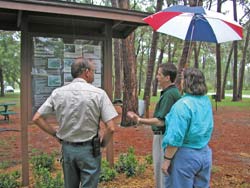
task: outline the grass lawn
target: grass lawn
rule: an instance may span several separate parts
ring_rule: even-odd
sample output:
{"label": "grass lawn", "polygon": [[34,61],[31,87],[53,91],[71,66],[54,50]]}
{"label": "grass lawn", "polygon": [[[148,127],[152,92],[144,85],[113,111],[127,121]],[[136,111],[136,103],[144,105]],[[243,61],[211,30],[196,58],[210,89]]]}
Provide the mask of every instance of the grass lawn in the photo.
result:
{"label": "grass lawn", "polygon": [[[246,107],[250,108],[250,98],[243,98],[243,100],[242,101],[238,101],[234,102],[232,101],[232,97],[227,96],[227,97],[220,102],[217,102],[217,106],[227,106]],[[4,97],[0,97],[0,103],[9,102],[15,102],[19,108],[20,104],[20,93],[6,93]],[[152,96],[150,100],[151,105],[152,104],[155,104],[159,99],[160,94],[159,91],[157,96]],[[215,100],[213,100],[210,96],[210,98],[214,107],[215,104]],[[143,97],[143,92],[139,97],[139,99],[142,99]],[[250,94],[250,91],[246,91],[242,93],[249,94]]]}
{"label": "grass lawn", "polygon": [[[230,96],[226,96],[225,99],[221,100],[221,102],[217,102],[217,105],[218,107],[227,106],[243,107],[250,108],[250,98],[243,98],[243,100],[241,101],[232,101],[232,97]],[[150,103],[155,103],[159,100],[160,92],[158,92],[157,96],[152,96],[150,100]],[[250,91],[243,91],[243,94],[247,95],[249,94],[250,96]],[[212,99],[212,97],[210,97],[213,107],[215,104],[215,100]],[[143,92],[139,97],[139,99],[143,99]],[[228,94],[232,94],[230,92],[230,90]],[[226,90],[226,94],[227,92],[229,90]]]}
{"label": "grass lawn", "polygon": [[16,103],[19,108],[20,104],[20,93],[6,93],[4,97],[1,96],[0,99],[0,103],[11,102],[12,102]]}

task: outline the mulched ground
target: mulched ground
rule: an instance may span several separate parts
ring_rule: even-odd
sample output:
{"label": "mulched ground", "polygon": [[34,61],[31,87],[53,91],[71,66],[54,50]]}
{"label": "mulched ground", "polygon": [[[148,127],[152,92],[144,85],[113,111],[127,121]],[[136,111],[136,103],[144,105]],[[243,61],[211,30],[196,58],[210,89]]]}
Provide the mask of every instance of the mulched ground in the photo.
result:
{"label": "mulched ground", "polygon": [[[215,127],[212,139],[210,145],[213,150],[213,169],[211,185],[212,188],[246,188],[250,187],[250,108],[226,107],[219,107],[217,111],[214,110]],[[130,128],[117,127],[113,141],[113,145],[115,160],[119,155],[121,153],[126,153],[129,147],[133,147],[135,150],[135,154],[141,158],[145,158],[145,156],[151,155],[152,139],[153,135],[149,126],[141,126],[139,127],[128,127]],[[21,156],[20,145],[21,147],[20,118],[20,114],[11,117],[11,123],[0,122],[0,162],[9,162],[12,167],[6,170],[0,170],[0,173],[17,168],[20,169]],[[60,145],[52,138],[43,132],[34,125],[29,125],[28,131],[29,151],[30,156],[35,155],[36,151],[53,152],[60,153]],[[121,174],[113,182],[100,185],[100,188],[149,188],[154,187],[152,167],[148,167],[144,175],[134,178],[127,178]],[[103,159],[106,155],[106,149],[103,152]],[[120,122],[120,118],[116,119],[117,124]]]}

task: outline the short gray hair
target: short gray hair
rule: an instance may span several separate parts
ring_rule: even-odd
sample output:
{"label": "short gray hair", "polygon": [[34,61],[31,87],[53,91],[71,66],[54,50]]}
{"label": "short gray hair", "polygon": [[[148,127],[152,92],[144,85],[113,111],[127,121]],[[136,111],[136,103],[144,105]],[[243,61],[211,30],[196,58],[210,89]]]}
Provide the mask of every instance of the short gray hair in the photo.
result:
{"label": "short gray hair", "polygon": [[73,78],[76,78],[80,76],[84,70],[88,69],[90,68],[89,61],[90,60],[82,58],[78,58],[72,63],[71,68],[71,74]]}

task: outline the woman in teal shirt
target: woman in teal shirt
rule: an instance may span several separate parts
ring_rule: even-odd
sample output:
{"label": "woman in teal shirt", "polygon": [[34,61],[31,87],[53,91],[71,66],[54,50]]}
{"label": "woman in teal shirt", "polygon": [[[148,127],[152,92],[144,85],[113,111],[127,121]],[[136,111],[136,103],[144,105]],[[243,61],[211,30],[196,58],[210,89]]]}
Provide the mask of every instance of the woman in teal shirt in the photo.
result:
{"label": "woman in teal shirt", "polygon": [[209,187],[212,162],[212,152],[208,145],[209,141],[210,141],[213,129],[213,122],[212,105],[207,95],[206,97],[207,89],[204,76],[200,69],[193,68],[189,68],[184,71],[184,77],[183,90],[185,94],[182,98],[175,103],[165,120],[166,128],[162,144],[164,151],[164,162],[162,168],[163,171],[166,175],[166,188],[189,188],[200,187],[205,188]]}

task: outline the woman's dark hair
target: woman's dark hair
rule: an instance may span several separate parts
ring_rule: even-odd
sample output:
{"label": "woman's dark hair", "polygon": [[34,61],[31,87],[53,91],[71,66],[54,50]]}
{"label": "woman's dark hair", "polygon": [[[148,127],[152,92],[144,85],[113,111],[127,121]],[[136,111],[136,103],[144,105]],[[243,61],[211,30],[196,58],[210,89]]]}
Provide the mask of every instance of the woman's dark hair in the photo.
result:
{"label": "woman's dark hair", "polygon": [[184,76],[183,91],[186,93],[194,95],[205,95],[207,92],[207,88],[204,75],[199,69],[195,68],[188,68],[184,70]]}
{"label": "woman's dark hair", "polygon": [[80,76],[84,70],[88,69],[90,68],[88,59],[78,58],[77,58],[73,64],[72,62],[71,69],[71,74],[73,78],[76,78]]}
{"label": "woman's dark hair", "polygon": [[169,74],[171,82],[173,83],[175,81],[177,73],[177,67],[172,63],[162,63],[164,64],[160,64],[159,67],[160,69],[161,67],[161,71],[164,76],[168,76]]}

